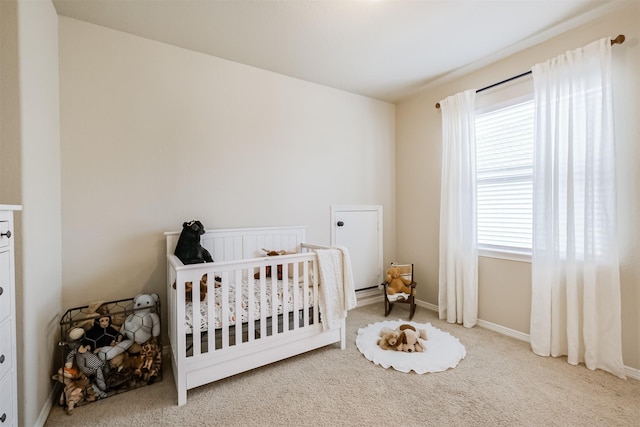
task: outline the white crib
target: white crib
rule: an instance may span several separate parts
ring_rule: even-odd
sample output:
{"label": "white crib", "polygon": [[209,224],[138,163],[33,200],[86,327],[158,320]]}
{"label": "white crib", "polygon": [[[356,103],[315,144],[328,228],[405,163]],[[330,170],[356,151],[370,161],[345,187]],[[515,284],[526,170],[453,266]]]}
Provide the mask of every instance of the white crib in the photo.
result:
{"label": "white crib", "polygon": [[[343,318],[338,329],[323,328],[319,308],[319,276],[317,254],[311,249],[321,249],[321,246],[305,244],[305,227],[279,227],[209,230],[201,238],[201,243],[212,255],[214,263],[185,265],[173,254],[180,232],[165,232],[167,247],[167,293],[168,333],[173,371],[178,394],[178,406],[187,402],[187,390],[339,341],[342,350],[346,347],[346,323]],[[200,301],[199,284],[203,274],[207,274],[207,300]],[[262,249],[283,250],[291,254],[267,257]],[[185,287],[186,282],[192,282],[194,291],[187,302]],[[272,274],[268,278],[267,267],[271,269]],[[282,271],[282,278],[278,277],[277,271]]]}

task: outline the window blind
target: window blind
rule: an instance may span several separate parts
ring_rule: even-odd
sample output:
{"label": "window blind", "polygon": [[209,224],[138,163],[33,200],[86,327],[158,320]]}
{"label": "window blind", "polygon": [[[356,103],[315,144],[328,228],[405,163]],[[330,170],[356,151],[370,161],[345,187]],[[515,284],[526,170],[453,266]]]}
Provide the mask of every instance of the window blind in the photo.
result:
{"label": "window blind", "polygon": [[534,105],[532,99],[476,116],[477,184],[477,224],[479,249],[502,250],[530,253],[532,244],[532,204]]}

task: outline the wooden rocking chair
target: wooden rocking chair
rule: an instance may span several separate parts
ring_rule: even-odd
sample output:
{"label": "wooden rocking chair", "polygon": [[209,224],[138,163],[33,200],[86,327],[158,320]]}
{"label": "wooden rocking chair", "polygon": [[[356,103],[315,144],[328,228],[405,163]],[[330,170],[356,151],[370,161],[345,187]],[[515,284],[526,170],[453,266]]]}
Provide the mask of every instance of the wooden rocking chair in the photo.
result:
{"label": "wooden rocking chair", "polygon": [[383,293],[385,305],[385,316],[389,315],[393,307],[393,303],[398,303],[409,304],[410,313],[409,320],[412,320],[416,309],[415,296],[415,290],[417,283],[414,281],[413,276],[414,269],[412,264],[400,264],[392,263],[391,266],[398,267],[401,269],[401,276],[411,281],[410,282],[409,286],[411,290],[410,294],[398,294],[390,295],[387,293],[389,284],[385,281],[383,284]]}

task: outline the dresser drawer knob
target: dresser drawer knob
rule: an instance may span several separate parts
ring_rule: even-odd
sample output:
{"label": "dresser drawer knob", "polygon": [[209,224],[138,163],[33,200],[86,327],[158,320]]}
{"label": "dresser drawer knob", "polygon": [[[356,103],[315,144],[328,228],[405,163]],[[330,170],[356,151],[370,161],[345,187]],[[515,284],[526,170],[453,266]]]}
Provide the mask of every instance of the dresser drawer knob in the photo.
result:
{"label": "dresser drawer knob", "polygon": [[3,413],[1,417],[0,415],[0,422],[4,423],[7,417],[6,418],[6,413]]}
{"label": "dresser drawer knob", "polygon": [[5,356],[4,355],[0,355],[0,364],[4,363],[5,359]]}
{"label": "dresser drawer knob", "polygon": [[10,230],[9,229],[6,233],[2,233],[1,232],[0,237],[3,236],[7,236],[5,237],[10,238],[12,234]]}
{"label": "dresser drawer knob", "polygon": [[4,294],[3,293],[3,289],[4,288],[0,287],[0,295]]}

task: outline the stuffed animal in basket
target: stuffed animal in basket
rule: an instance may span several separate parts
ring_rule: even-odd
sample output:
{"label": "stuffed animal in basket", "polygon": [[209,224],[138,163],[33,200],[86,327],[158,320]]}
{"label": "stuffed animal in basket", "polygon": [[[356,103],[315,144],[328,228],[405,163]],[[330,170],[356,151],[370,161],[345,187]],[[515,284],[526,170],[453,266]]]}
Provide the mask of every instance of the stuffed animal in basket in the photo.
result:
{"label": "stuffed animal in basket", "polygon": [[[107,361],[126,350],[133,344],[133,340],[123,340],[123,335],[111,325],[111,315],[104,315],[94,320],[94,324],[90,329],[84,332],[81,343],[85,347],[90,348],[93,353],[97,354],[102,361]],[[80,328],[75,328],[72,331],[76,330]]]}
{"label": "stuffed animal in basket", "polygon": [[103,369],[107,363],[102,360],[94,353],[89,345],[79,345],[75,354],[75,360],[76,364],[81,371],[89,377],[94,377],[96,386],[102,391],[106,390],[106,383],[104,377]]}
{"label": "stuffed animal in basket", "polygon": [[392,266],[387,270],[386,281],[388,285],[387,288],[387,294],[392,295],[398,293],[402,293],[411,294],[411,288],[406,285],[411,285],[411,280],[404,277],[402,277],[400,267]]}
{"label": "stuffed animal in basket", "polygon": [[96,349],[106,346],[113,346],[122,340],[122,335],[111,324],[111,319],[107,314],[95,319],[92,327],[85,332],[83,341],[87,342],[95,349]]}
{"label": "stuffed animal in basket", "polygon": [[423,352],[424,348],[420,340],[421,339],[427,340],[427,335],[426,330],[421,329],[417,329],[413,326],[408,324],[403,324],[399,326],[400,336],[398,340],[399,345],[398,350],[406,352]]}
{"label": "stuffed animal in basket", "polygon": [[60,396],[59,402],[60,406],[66,406],[66,413],[71,416],[75,406],[85,400],[89,402],[97,400],[96,393],[89,379],[84,373],[72,368],[60,368],[57,373],[51,378],[64,385],[64,389]]}
{"label": "stuffed animal in basket", "polygon": [[200,236],[206,232],[201,222],[197,220],[183,223],[183,228],[178,240],[174,254],[181,260],[183,264],[191,264],[209,262],[213,262],[212,256],[210,254],[200,243]]}
{"label": "stuffed animal in basket", "polygon": [[138,294],[133,301],[133,307],[134,311],[125,319],[120,332],[124,334],[127,338],[138,344],[143,344],[152,337],[156,337],[160,335],[161,329],[160,319],[157,313],[153,312],[151,308],[155,307],[159,297],[157,294]]}
{"label": "stuffed animal in basket", "polygon": [[400,335],[400,331],[385,327],[383,327],[380,332],[380,337],[377,341],[377,345],[381,347],[384,350],[398,350],[398,342]]}
{"label": "stuffed animal in basket", "polygon": [[65,362],[65,372],[72,372],[76,367],[89,378],[94,378],[98,391],[101,392],[106,389],[106,384],[104,380],[103,369],[106,363],[91,351],[91,345],[80,340],[84,337],[84,330],[81,328],[73,328],[68,332],[66,345],[68,349]]}

